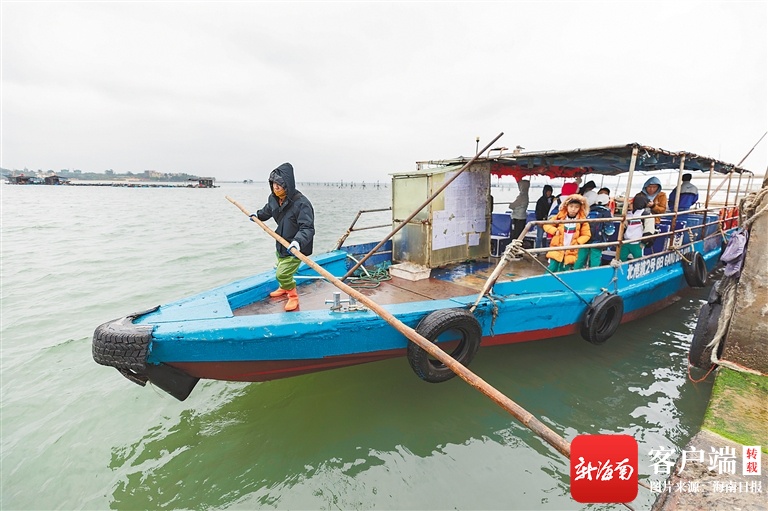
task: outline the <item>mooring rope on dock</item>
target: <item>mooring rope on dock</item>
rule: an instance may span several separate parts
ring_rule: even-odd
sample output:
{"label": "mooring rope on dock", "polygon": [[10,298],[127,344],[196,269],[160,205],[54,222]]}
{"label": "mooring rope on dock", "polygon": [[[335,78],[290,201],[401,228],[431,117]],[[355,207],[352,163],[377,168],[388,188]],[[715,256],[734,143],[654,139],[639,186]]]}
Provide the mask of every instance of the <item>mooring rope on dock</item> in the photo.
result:
{"label": "mooring rope on dock", "polygon": [[[706,348],[711,349],[710,359],[712,364],[704,377],[698,380],[692,378],[690,372],[690,359],[689,362],[688,375],[692,382],[697,383],[704,380],[718,365],[737,371],[757,375],[763,375],[763,373],[734,362],[719,358],[718,354],[721,345],[725,340],[731,321],[735,312],[736,296],[739,280],[735,277],[727,277],[722,283],[718,291],[722,306],[716,331],[711,341],[707,344]],[[740,228],[748,231],[756,219],[768,212],[768,186],[756,192],[752,193],[741,199],[739,206],[739,218]]]}

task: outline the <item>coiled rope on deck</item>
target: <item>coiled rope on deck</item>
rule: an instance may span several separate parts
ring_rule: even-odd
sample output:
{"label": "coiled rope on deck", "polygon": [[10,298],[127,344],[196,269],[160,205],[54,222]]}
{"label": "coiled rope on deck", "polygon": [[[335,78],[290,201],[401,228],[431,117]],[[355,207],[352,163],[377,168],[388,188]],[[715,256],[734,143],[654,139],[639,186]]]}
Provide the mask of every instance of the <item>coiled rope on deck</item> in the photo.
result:
{"label": "coiled rope on deck", "polygon": [[361,289],[373,289],[379,287],[383,281],[391,280],[389,269],[390,263],[387,261],[378,265],[372,270],[366,270],[362,267],[356,271],[354,275],[348,279],[350,287]]}

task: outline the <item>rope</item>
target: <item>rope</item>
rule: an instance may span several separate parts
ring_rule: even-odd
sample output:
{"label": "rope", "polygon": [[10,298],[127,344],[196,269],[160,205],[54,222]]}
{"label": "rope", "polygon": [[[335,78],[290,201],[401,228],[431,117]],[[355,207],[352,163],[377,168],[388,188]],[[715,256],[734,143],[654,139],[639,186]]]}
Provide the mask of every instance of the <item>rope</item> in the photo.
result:
{"label": "rope", "polygon": [[[768,200],[765,200],[768,195],[768,188],[762,188],[759,192],[755,193],[754,192],[741,199],[739,207],[739,211],[740,223],[744,229],[749,229],[754,221],[768,211]],[[765,203],[762,208],[758,209],[761,203]],[[746,220],[742,221],[742,217],[746,217]]]}
{"label": "rope", "polygon": [[[758,375],[763,375],[760,372],[733,362],[718,358],[718,353],[721,344],[725,339],[730,323],[735,311],[736,297],[736,292],[738,285],[738,278],[727,278],[721,285],[720,293],[722,304],[722,308],[718,323],[718,327],[712,340],[707,346],[711,350],[711,358],[712,366],[705,377],[718,365],[737,371]],[[739,210],[739,217],[740,223],[745,230],[749,229],[754,221],[768,211],[768,188],[762,188],[759,192],[749,194],[740,201]],[[746,218],[742,224],[742,218]],[[689,368],[689,379],[690,377],[690,366]]]}
{"label": "rope", "polygon": [[492,307],[491,308],[491,317],[492,315],[491,321],[490,332],[491,336],[495,335],[494,332],[495,323],[498,317],[498,313],[499,311],[497,303],[490,294],[487,299],[491,302]]}
{"label": "rope", "polygon": [[707,348],[711,348],[711,361],[713,366],[718,365],[737,371],[758,375],[763,375],[760,372],[731,361],[719,359],[717,354],[720,348],[721,343],[724,341],[734,313],[736,301],[736,292],[738,285],[738,280],[734,278],[727,278],[721,286],[721,294],[722,308],[720,317],[718,323],[718,327],[712,340],[708,343]]}
{"label": "rope", "polygon": [[679,248],[674,248],[673,246],[673,250],[686,264],[690,264],[693,262],[689,260],[685,257],[685,256],[680,250]]}
{"label": "rope", "polygon": [[534,255],[524,248],[521,240],[515,239],[510,242],[505,253],[505,257],[508,250],[515,257],[521,257],[525,255],[529,256],[534,261],[542,267],[547,272],[559,281],[565,287],[572,292],[584,303],[590,307],[590,303],[552,271],[545,265]]}
{"label": "rope", "polygon": [[688,360],[688,371],[687,369],[688,379],[693,383],[699,383],[705,380],[709,375],[716,367],[716,365],[712,364],[706,374],[701,378],[697,380],[693,378],[691,374],[691,369],[692,365],[690,358],[690,353],[689,351]]}
{"label": "rope", "polygon": [[[350,277],[349,282],[350,287],[361,289],[373,289],[380,286],[381,282],[391,280],[391,277],[389,273],[389,261],[379,264],[370,272],[363,267],[362,267],[355,272],[355,277]],[[365,275],[363,275],[361,270],[364,270]]]}
{"label": "rope", "polygon": [[[357,264],[359,265],[361,263],[356,258],[351,255],[352,254],[347,253],[346,256],[351,259]],[[360,268],[366,275],[370,275],[364,266],[360,266]],[[355,273],[359,275],[359,270],[355,272]]]}

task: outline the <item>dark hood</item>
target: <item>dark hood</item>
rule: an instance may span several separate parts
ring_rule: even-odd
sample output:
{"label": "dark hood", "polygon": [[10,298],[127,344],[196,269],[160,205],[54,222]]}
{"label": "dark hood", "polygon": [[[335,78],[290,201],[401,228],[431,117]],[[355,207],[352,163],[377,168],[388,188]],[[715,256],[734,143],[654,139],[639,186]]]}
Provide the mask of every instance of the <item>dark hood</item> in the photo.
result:
{"label": "dark hood", "polygon": [[269,177],[270,189],[271,190],[273,182],[276,182],[286,190],[288,198],[292,197],[296,190],[293,166],[289,163],[283,163],[271,172]]}

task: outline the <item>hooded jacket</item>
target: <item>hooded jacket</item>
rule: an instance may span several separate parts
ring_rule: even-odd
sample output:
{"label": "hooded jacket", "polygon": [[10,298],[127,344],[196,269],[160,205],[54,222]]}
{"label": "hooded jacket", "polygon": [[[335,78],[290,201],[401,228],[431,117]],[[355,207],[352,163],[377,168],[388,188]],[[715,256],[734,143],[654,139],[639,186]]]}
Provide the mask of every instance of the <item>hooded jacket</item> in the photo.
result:
{"label": "hooded jacket", "polygon": [[[544,185],[542,191],[542,195],[537,201],[536,205],[535,214],[536,220],[544,220],[548,218],[550,209],[551,209],[554,199],[552,186],[548,185]],[[547,190],[550,192],[550,196],[548,198],[546,195]]]}
{"label": "hooded jacket", "polygon": [[[649,200],[655,202],[651,209],[652,214],[661,214],[667,212],[667,198],[666,193],[662,191],[661,183],[658,177],[653,176],[644,183],[642,188],[642,192]],[[652,195],[646,191],[646,187],[652,184],[658,185],[658,191]],[[656,218],[656,223],[660,223],[660,218]]]}
{"label": "hooded jacket", "polygon": [[[313,240],[315,232],[314,223],[314,212],[311,202],[300,192],[295,187],[294,169],[290,163],[283,163],[271,172],[269,178],[270,191],[274,181],[286,190],[286,196],[281,205],[279,199],[273,192],[269,195],[266,205],[255,214],[263,222],[273,217],[277,223],[275,232],[284,238],[287,242],[295,241],[299,243],[301,253],[307,256],[311,255],[313,251]],[[285,257],[291,254],[280,243],[276,242],[276,249],[281,257]]]}
{"label": "hooded jacket", "polygon": [[[588,222],[580,222],[577,220],[586,219],[588,210],[587,200],[582,196],[578,194],[572,194],[563,202],[558,213],[554,218],[556,220],[563,220],[567,219],[567,204],[575,200],[579,202],[581,207],[575,219],[576,225],[575,231],[571,240],[571,245],[575,248],[564,250],[550,251],[546,253],[546,257],[568,265],[573,265],[576,261],[578,254],[579,245],[583,245],[587,243],[591,236],[591,230]],[[553,236],[550,243],[550,247],[562,247],[564,243],[566,224],[562,224],[543,224],[544,230],[549,234]]]}
{"label": "hooded jacket", "polygon": [[[699,199],[699,195],[698,188],[689,181],[683,181],[681,185],[680,202],[678,209],[678,211],[685,211],[691,208]],[[670,211],[674,211],[674,206],[676,199],[676,195],[677,189],[674,189],[669,196],[668,207]]]}
{"label": "hooded jacket", "polygon": [[509,208],[513,211],[511,215],[513,219],[523,220],[527,220],[527,209],[530,201],[529,196],[530,181],[521,179],[517,183],[519,193],[515,200],[509,204]]}

